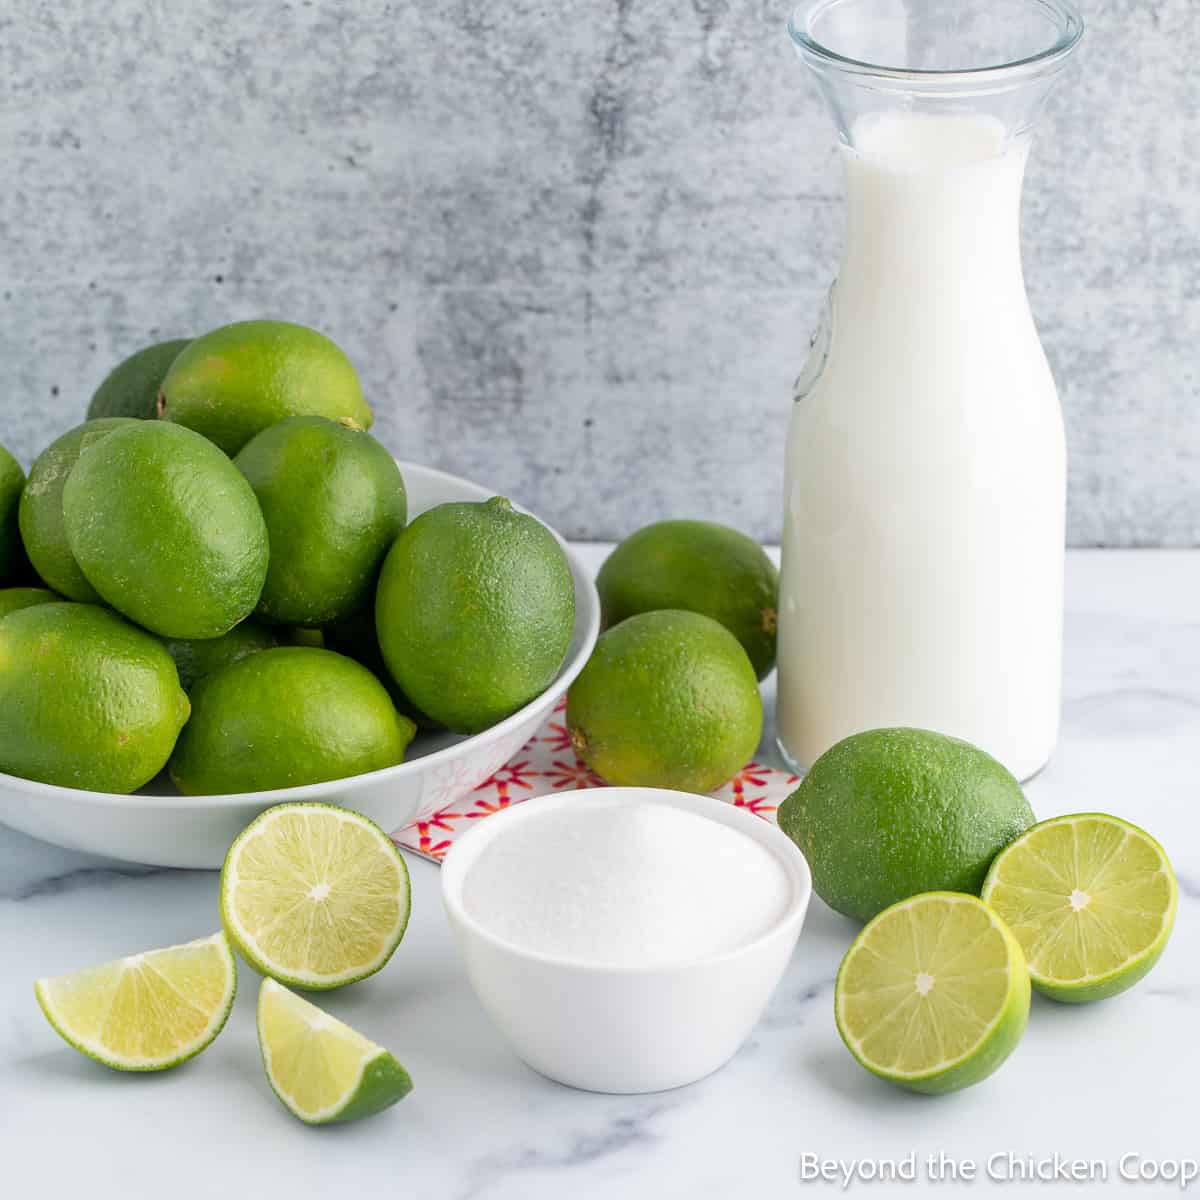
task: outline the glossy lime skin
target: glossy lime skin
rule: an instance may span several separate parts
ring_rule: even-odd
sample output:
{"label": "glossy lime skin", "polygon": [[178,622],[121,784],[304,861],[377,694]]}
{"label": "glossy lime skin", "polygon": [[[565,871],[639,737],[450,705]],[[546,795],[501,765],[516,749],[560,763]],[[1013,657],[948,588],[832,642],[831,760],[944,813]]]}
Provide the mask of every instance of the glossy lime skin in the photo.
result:
{"label": "glossy lime skin", "polygon": [[190,343],[191,339],[176,339],[152,344],[136,352],[118,364],[100,384],[89,403],[87,414],[88,420],[110,417],[153,419],[157,417],[157,395],[162,382],[175,358]]}
{"label": "glossy lime skin", "polygon": [[43,783],[114,793],[130,793],[149,782],[165,765],[190,709],[172,660],[158,640],[103,608],[63,602],[35,606],[7,615],[0,623],[0,770]]}
{"label": "glossy lime skin", "polygon": [[14,587],[0,590],[0,617],[37,605],[62,601],[62,597],[47,589],[35,587]]}
{"label": "glossy lime skin", "polygon": [[726,782],[753,757],[762,733],[763,707],[753,667],[737,639],[719,623],[701,614],[675,610],[662,610],[633,616],[601,635],[591,658],[568,692],[567,722],[573,745],[587,764],[611,785],[669,788],[705,794]]}
{"label": "glossy lime skin", "polygon": [[274,631],[248,619],[220,637],[200,640],[164,639],[164,645],[175,663],[182,687],[189,692],[203,678],[257,652],[277,646],[280,642]]}
{"label": "glossy lime skin", "polygon": [[333,622],[366,603],[385,555],[404,526],[408,508],[404,483],[396,461],[368,432],[323,417],[300,416],[282,421],[256,435],[233,460],[256,494],[270,535],[270,563],[258,610],[260,618],[273,623],[318,627]]}
{"label": "glossy lime skin", "polygon": [[383,685],[364,667],[343,656],[321,649],[292,646],[263,650],[203,679],[193,691],[194,713],[170,760],[170,775],[181,792],[191,795],[240,793],[313,784],[379,770],[401,762],[414,731],[413,724],[396,711]]}
{"label": "glossy lime skin", "polygon": [[15,580],[25,567],[25,558],[19,526],[19,505],[25,482],[25,474],[16,460],[6,448],[0,445],[0,584]]}
{"label": "glossy lime skin", "polygon": [[78,459],[85,439],[90,442],[132,423],[130,418],[105,418],[86,422],[70,430],[48,446],[33,464],[20,504],[19,521],[26,552],[37,573],[47,585],[67,598],[85,603],[101,603],[101,597],[84,575],[72,552],[68,541],[63,513],[63,493],[66,482]]}
{"label": "glossy lime skin", "polygon": [[106,602],[131,619],[163,637],[195,639],[220,637],[250,614],[258,603],[268,567],[268,537],[263,517],[250,485],[222,452],[200,435],[181,426],[156,421],[134,422],[92,443],[87,443],[63,490],[63,510],[69,546],[85,575]]}
{"label": "glossy lime skin", "polygon": [[889,727],[850,736],[824,752],[778,811],[778,826],[800,847],[810,864],[815,892],[836,911],[865,922],[884,909],[921,892],[944,891],[979,894],[992,860],[1015,838],[1034,823],[1034,813],[1015,778],[994,758],[967,742],[927,730]]}
{"label": "glossy lime skin", "polygon": [[760,680],[769,674],[775,663],[778,571],[761,546],[751,538],[726,526],[699,520],[669,520],[646,526],[620,543],[601,567],[596,580],[605,627],[610,627],[638,613],[666,609],[694,611],[717,620],[740,640]]}
{"label": "glossy lime skin", "polygon": [[343,351],[327,337],[305,326],[272,320],[255,320],[226,325],[192,341],[172,364],[159,391],[158,412],[163,419],[185,425],[205,435],[229,455],[236,455],[254,435],[285,418],[305,414],[349,421],[366,430],[373,422],[373,413],[363,398],[357,374]]}
{"label": "glossy lime skin", "polygon": [[385,561],[376,593],[376,626],[381,650],[390,674],[419,709],[457,733],[473,734],[492,726],[538,696],[552,682],[565,657],[573,631],[575,606],[573,578],[565,554],[551,533],[533,518],[516,512],[507,500],[497,497],[488,501],[441,504],[418,517],[397,539]]}

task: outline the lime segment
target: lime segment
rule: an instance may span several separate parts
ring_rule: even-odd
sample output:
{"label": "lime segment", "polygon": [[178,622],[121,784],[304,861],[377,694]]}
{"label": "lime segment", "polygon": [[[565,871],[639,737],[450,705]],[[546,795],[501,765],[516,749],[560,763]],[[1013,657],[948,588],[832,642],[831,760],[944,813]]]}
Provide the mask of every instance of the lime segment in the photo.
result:
{"label": "lime segment", "polygon": [[839,1032],[855,1059],[877,1076],[912,1090],[933,1093],[952,1091],[978,1082],[992,1073],[1016,1047],[1026,1024],[1030,1000],[1030,982],[1020,946],[1001,920],[976,898],[959,893],[931,892],[897,903],[875,917],[852,944],[841,965],[835,987],[835,1013]]}
{"label": "lime segment", "polygon": [[265,979],[259,992],[258,1027],[260,1046],[269,1082],[283,1104],[302,1121],[318,1125],[369,1116],[399,1101],[413,1089],[410,1077],[389,1052],[270,979]]}
{"label": "lime segment", "polygon": [[36,998],[51,1026],[74,1048],[105,1065],[124,1071],[158,1071],[178,1064],[201,1052],[216,1038],[228,1017],[236,989],[236,962],[223,932],[198,941],[128,957],[59,977],[36,981]]}
{"label": "lime segment", "polygon": [[1026,953],[1033,985],[1052,999],[1069,1002],[1086,1002],[1116,995],[1141,979],[1159,958],[1171,933],[1177,905],[1178,889],[1169,860],[1157,842],[1137,826],[1105,814],[1080,814],[1049,819],[1028,830],[997,857],[985,881],[982,898],[1007,921]]}
{"label": "lime segment", "polygon": [[410,909],[409,875],[402,856],[387,836],[366,817],[327,804],[284,804],[266,811],[242,832],[227,854],[221,877],[220,898],[224,926],[239,953],[260,972],[284,982],[310,989],[329,989],[362,979],[384,967],[404,935]]}

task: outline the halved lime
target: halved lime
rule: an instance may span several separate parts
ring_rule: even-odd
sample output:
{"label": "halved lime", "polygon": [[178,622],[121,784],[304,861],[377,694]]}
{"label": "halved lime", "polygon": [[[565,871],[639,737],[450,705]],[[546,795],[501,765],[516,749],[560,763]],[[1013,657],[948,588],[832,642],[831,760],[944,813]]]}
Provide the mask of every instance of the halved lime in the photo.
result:
{"label": "halved lime", "polygon": [[1001,920],[975,897],[953,892],[929,892],[904,900],[884,910],[865,927],[843,958],[835,986],[835,1016],[840,1035],[858,1062],[877,1076],[911,1090],[929,1093],[948,1092],[978,1083],[997,1069],[1017,1045],[1025,1028],[1030,1004],[1030,981],[1020,945]]}
{"label": "halved lime", "polygon": [[164,949],[141,953],[59,977],[39,979],[35,985],[36,998],[51,1026],[74,1048],[105,1065],[121,1071],[155,1071],[174,1066],[200,1053],[216,1038],[227,1020],[236,990],[236,964],[224,933],[216,933],[210,937]]}
{"label": "halved lime", "polygon": [[1033,985],[1049,997],[1064,1002],[1086,1002],[1106,998],[1124,991],[1145,976],[1159,958],[1171,934],[1179,895],[1171,865],[1161,846],[1140,828],[1111,815],[1087,813],[1049,819],[1028,830],[997,856],[984,883],[982,898],[1004,918],[1025,950]]}
{"label": "halved lime", "polygon": [[269,1082],[282,1103],[298,1118],[313,1125],[347,1121],[374,1114],[396,1103],[412,1090],[411,1078],[389,1052],[269,978],[260,987],[257,1015],[259,1041]]}
{"label": "halved lime", "polygon": [[315,803],[278,805],[262,814],[239,835],[228,852],[221,875],[220,906],[225,929],[240,954],[261,973],[292,985],[315,990],[334,988],[368,977],[385,965],[403,937],[410,911],[410,881],[404,859],[385,833],[367,818],[341,808]]}

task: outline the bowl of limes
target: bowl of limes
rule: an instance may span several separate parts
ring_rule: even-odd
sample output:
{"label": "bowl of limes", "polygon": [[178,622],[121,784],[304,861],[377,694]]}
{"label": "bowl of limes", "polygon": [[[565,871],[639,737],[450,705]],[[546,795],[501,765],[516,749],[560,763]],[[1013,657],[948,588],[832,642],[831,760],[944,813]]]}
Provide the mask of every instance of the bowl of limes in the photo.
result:
{"label": "bowl of limes", "polygon": [[332,341],[301,326],[263,320],[224,327],[200,338],[148,348],[119,366],[96,392],[86,421],[61,436],[34,461],[27,478],[6,452],[0,452],[0,822],[68,848],[159,866],[218,867],[236,834],[261,811],[282,801],[321,800],[350,807],[391,830],[458,798],[495,772],[535,732],[585,665],[597,638],[601,609],[591,578],[556,532],[491,489],[419,464],[397,460],[365,429],[372,419],[352,367]]}

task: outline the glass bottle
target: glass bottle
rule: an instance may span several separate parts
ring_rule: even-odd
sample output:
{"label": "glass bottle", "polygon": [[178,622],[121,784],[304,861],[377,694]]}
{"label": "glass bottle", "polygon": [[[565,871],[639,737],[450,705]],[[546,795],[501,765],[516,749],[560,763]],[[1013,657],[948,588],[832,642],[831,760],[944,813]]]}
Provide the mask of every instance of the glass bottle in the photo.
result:
{"label": "glass bottle", "polygon": [[833,114],[842,144],[848,216],[839,273],[796,387],[787,445],[779,636],[778,739],[785,756],[801,770],[838,740],[865,729],[901,725],[929,728],[969,740],[989,752],[1023,780],[1044,766],[1056,742],[1060,702],[1066,457],[1061,408],[1025,293],[1019,246],[1020,189],[1032,130],[1045,99],[1082,35],[1082,20],[1064,0],[821,0],[794,15],[788,30]]}

